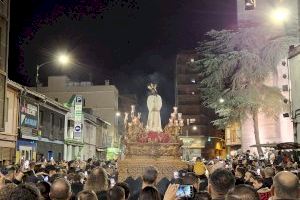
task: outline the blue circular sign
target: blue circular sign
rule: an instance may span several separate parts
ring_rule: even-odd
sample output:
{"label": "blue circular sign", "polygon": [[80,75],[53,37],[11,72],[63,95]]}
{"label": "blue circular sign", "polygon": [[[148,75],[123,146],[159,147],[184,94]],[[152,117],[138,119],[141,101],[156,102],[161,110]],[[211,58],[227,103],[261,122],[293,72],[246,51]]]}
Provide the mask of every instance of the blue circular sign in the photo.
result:
{"label": "blue circular sign", "polygon": [[75,126],[75,131],[80,131],[81,130],[81,126]]}

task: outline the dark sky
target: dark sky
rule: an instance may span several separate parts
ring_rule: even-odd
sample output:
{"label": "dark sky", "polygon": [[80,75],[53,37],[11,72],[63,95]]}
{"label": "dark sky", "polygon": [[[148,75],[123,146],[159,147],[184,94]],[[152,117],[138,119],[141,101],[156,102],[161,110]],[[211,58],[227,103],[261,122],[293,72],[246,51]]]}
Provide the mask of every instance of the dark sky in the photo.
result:
{"label": "dark sky", "polygon": [[9,78],[24,85],[35,86],[35,65],[51,60],[56,51],[63,50],[70,52],[76,60],[76,65],[63,69],[58,66],[50,65],[41,69],[40,79],[45,84],[47,75],[57,75],[64,74],[68,75],[74,80],[91,80],[96,84],[103,84],[105,79],[109,79],[119,89],[120,93],[132,93],[138,95],[142,111],[145,107],[146,85],[152,81],[159,83],[159,92],[167,106],[162,112],[165,117],[174,103],[174,74],[176,54],[183,50],[196,48],[197,42],[204,38],[204,33],[212,29],[220,29],[234,26],[236,22],[236,9],[235,0],[102,0],[12,0],[11,7],[11,23],[9,69]]}

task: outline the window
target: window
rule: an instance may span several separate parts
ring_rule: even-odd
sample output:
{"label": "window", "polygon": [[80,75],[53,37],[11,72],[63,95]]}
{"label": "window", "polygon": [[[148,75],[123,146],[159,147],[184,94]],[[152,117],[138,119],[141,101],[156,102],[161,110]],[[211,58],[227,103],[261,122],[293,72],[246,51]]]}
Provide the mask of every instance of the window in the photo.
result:
{"label": "window", "polygon": [[4,75],[0,73],[0,130],[4,130],[5,125],[4,121],[5,123],[5,99],[6,101],[5,95],[6,87],[6,83],[5,79],[6,79],[5,75]]}
{"label": "window", "polygon": [[9,103],[9,98],[6,98],[5,111],[6,109],[5,116],[5,122],[8,122],[8,117]]}
{"label": "window", "polygon": [[54,114],[52,112],[50,115],[50,121],[52,130],[54,127]]}
{"label": "window", "polygon": [[41,109],[39,112],[39,124],[41,127],[44,123],[44,113]]}
{"label": "window", "polygon": [[59,121],[59,128],[60,130],[64,129],[64,122],[63,118],[60,118]]}
{"label": "window", "polygon": [[245,10],[254,10],[256,5],[256,0],[245,0]]}

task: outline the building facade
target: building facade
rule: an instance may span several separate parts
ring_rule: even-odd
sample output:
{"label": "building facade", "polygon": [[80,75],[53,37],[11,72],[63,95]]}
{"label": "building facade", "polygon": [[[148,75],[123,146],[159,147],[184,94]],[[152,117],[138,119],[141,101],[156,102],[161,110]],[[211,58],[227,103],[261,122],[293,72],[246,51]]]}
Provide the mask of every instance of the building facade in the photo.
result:
{"label": "building facade", "polygon": [[22,160],[42,160],[46,159],[63,160],[63,151],[65,123],[65,117],[69,110],[62,105],[55,101],[39,93],[30,90],[23,86],[23,90],[20,96],[19,131],[19,135],[17,143],[16,154],[16,162],[20,162]]}
{"label": "building facade", "polygon": [[18,134],[19,109],[19,97],[22,90],[22,89],[21,85],[17,84],[16,83],[9,80],[7,82],[6,100],[5,113],[5,127],[4,131],[0,131],[0,162],[7,161],[10,163],[15,162],[16,143]]}
{"label": "building facade", "polygon": [[110,123],[111,125],[108,130],[107,143],[112,147],[119,147],[120,142],[120,138],[118,132],[118,121],[116,117],[116,113],[118,112],[118,96],[119,96],[117,88],[113,85],[109,85],[109,81],[106,81],[105,85],[92,85],[91,82],[72,82],[68,77],[64,76],[53,76],[48,78],[48,87],[39,87],[38,91],[62,103],[68,102],[68,101],[74,94],[78,95],[82,95],[85,100],[83,108],[92,108],[93,114]]}
{"label": "building facade", "polygon": [[0,131],[4,132],[5,128],[5,111],[6,107],[5,103],[7,98],[6,97],[6,89],[8,66],[8,54],[9,40],[10,10],[10,0],[4,0],[0,2],[0,16],[1,14],[0,23],[0,43],[1,41],[0,50]]}
{"label": "building facade", "polygon": [[[272,30],[272,28],[281,30],[283,35],[288,30],[296,31],[295,34],[299,35],[298,30],[299,14],[299,6],[297,0],[273,1],[265,0],[267,1],[251,1],[237,0],[237,12],[238,26],[241,27],[265,26]],[[287,110],[275,117],[269,117],[261,112],[258,117],[259,124],[258,124],[260,135],[260,142],[263,144],[270,143],[291,142],[294,140],[293,125],[289,117],[285,113],[289,111]],[[271,86],[278,87],[281,91],[284,97],[285,97],[284,102],[289,104],[289,90],[288,69],[286,65],[287,61],[284,57],[277,66],[277,73],[273,73],[266,79],[265,84]],[[249,118],[241,122],[239,128],[237,129],[240,134],[240,137],[243,151],[250,149],[254,151],[257,149],[249,147],[255,144],[255,140],[253,126],[253,121],[249,116]],[[282,11],[286,12],[287,20],[279,22],[279,20],[276,21],[274,17],[275,11]]]}
{"label": "building facade", "polygon": [[[175,103],[178,108],[178,112],[183,114],[181,115],[185,121],[185,125],[182,132],[181,137],[185,144],[184,153],[183,157],[190,159],[196,155],[201,155],[205,157],[212,157],[218,154],[218,150],[214,148],[216,142],[219,142],[214,140],[210,142],[207,141],[209,136],[216,136],[220,134],[213,126],[211,122],[215,117],[213,110],[206,108],[202,103],[201,94],[199,88],[199,81],[201,81],[201,77],[199,71],[198,71],[192,67],[193,62],[197,59],[196,52],[194,51],[184,51],[177,55],[176,62],[175,95]],[[224,135],[221,134],[220,137],[224,139]],[[209,146],[209,148],[204,148]]]}

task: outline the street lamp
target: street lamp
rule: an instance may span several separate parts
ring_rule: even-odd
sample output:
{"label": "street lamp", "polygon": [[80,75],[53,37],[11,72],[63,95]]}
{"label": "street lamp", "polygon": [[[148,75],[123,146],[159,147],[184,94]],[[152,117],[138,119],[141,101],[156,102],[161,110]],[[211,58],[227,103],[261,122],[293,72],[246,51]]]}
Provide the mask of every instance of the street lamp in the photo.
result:
{"label": "street lamp", "polygon": [[118,111],[117,113],[116,111],[116,117],[120,117],[121,115],[122,114]]}
{"label": "street lamp", "polygon": [[287,21],[288,17],[289,17],[289,13],[288,9],[284,8],[279,8],[281,7],[274,9],[271,13],[271,17],[274,23],[281,23]]}
{"label": "street lamp", "polygon": [[62,65],[66,65],[70,63],[70,59],[71,60],[69,55],[64,53],[61,53],[57,55],[56,59],[46,62],[42,63],[43,64],[38,64],[36,67],[36,92],[37,90],[37,89],[39,81],[39,72],[40,68],[46,65],[51,63],[56,62]]}

